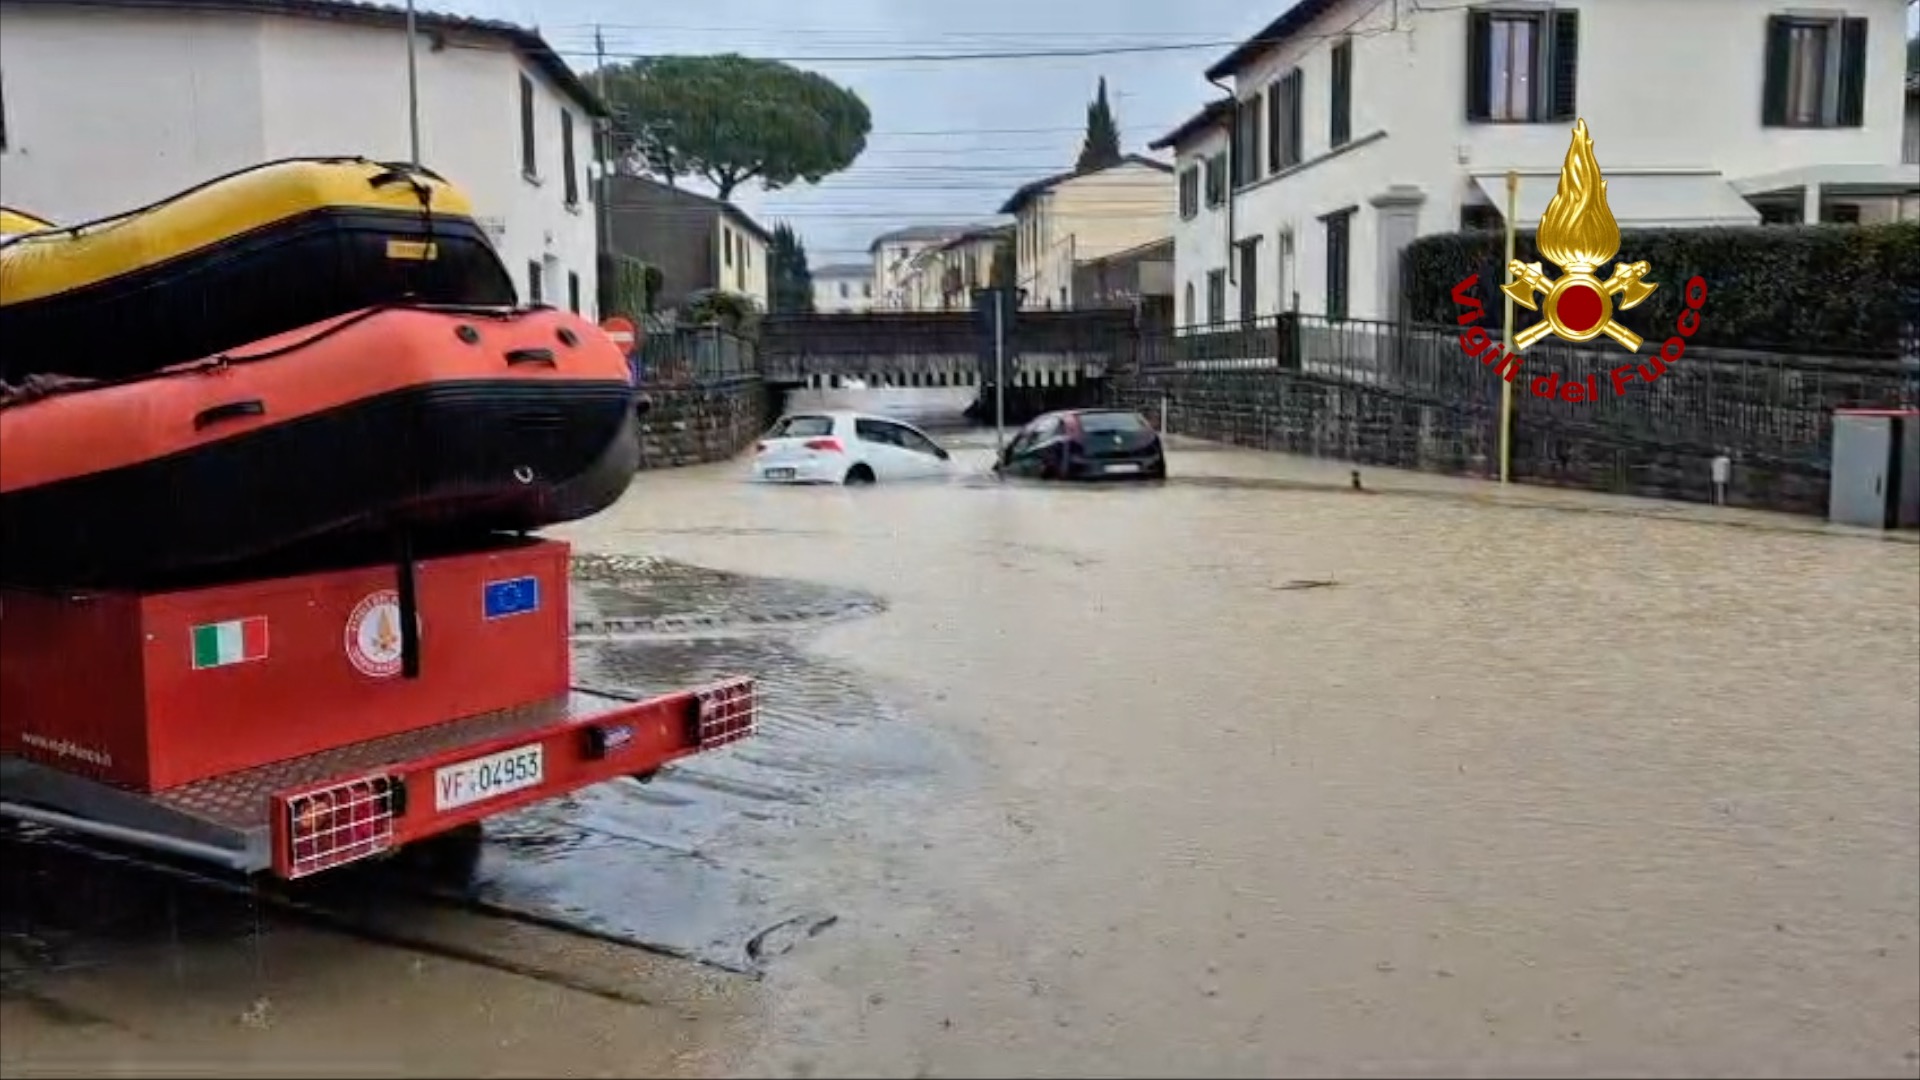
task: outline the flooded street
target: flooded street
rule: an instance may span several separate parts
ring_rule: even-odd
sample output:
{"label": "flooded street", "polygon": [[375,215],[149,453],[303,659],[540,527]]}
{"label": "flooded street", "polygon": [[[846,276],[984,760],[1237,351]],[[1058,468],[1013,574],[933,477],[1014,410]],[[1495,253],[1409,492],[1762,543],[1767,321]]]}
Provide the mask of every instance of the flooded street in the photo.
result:
{"label": "flooded street", "polygon": [[[321,976],[313,931],[272,931],[272,964],[255,930],[229,930],[219,963],[155,930],[113,988],[97,972],[35,980],[47,993],[6,1003],[8,1074],[109,1061],[121,1067],[267,1061],[421,1073],[818,1076],[1213,1075],[1920,1075],[1920,546],[1784,519],[1364,469],[1356,492],[1347,466],[1210,448],[1175,452],[1166,486],[1067,490],[970,480],[861,489],[785,489],[745,485],[737,464],[643,474],[619,507],[560,533],[577,545],[578,682],[655,691],[740,670],[762,679],[762,736],[643,784],[609,785],[494,826],[470,887],[493,904],[574,922],[688,961],[585,945],[556,960],[649,999],[638,1006],[383,950],[337,951]],[[90,1025],[46,1018],[53,989],[108,1018]],[[232,1019],[259,996],[274,996],[278,1027]],[[323,1037],[354,1022],[352,1051]],[[956,457],[983,469],[980,438]]]}

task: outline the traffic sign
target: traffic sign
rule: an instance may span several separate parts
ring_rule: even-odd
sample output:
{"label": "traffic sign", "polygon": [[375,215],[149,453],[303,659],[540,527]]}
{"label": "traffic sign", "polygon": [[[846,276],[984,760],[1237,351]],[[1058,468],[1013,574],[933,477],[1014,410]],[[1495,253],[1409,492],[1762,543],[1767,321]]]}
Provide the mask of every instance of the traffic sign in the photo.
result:
{"label": "traffic sign", "polygon": [[621,316],[613,316],[603,321],[601,327],[611,340],[619,346],[624,354],[632,352],[637,342],[637,333],[635,325],[631,320]]}

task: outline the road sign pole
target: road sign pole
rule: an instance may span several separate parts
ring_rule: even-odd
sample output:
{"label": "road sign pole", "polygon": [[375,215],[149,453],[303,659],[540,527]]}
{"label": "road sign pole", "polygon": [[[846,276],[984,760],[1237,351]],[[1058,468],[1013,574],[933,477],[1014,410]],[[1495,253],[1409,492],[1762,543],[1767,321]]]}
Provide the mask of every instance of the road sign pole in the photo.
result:
{"label": "road sign pole", "polygon": [[[1499,458],[1499,482],[1504,485],[1509,482],[1510,472],[1513,407],[1513,384],[1510,377],[1502,377],[1498,446]],[[1512,266],[1516,250],[1516,224],[1515,220],[1519,179],[1517,172],[1509,170],[1506,175],[1505,252],[1508,284],[1513,282]],[[1514,316],[1514,303],[1510,294],[1503,292],[1502,356],[1511,356],[1511,326]],[[1510,361],[1503,360],[1503,366]]]}

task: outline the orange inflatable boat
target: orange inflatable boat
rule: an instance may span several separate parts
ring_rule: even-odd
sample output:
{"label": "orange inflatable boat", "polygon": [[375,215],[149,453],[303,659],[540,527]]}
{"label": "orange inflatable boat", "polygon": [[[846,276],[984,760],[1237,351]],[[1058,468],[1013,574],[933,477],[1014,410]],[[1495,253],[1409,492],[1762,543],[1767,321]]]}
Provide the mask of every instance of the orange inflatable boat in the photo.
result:
{"label": "orange inflatable boat", "polygon": [[401,531],[529,530],[594,514],[620,497],[638,464],[634,392],[625,358],[604,332],[576,315],[555,310],[393,306],[366,309],[267,339],[216,358],[108,383],[39,378],[0,397],[0,581],[29,585],[145,584],[326,544],[344,544]]}

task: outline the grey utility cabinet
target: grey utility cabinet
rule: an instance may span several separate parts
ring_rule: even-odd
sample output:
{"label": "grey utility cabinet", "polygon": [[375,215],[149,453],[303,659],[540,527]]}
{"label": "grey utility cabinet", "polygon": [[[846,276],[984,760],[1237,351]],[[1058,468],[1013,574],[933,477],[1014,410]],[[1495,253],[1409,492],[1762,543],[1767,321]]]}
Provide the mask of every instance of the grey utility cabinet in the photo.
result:
{"label": "grey utility cabinet", "polygon": [[1831,461],[1829,519],[1837,523],[1883,529],[1920,527],[1920,409],[1848,409],[1835,411]]}

